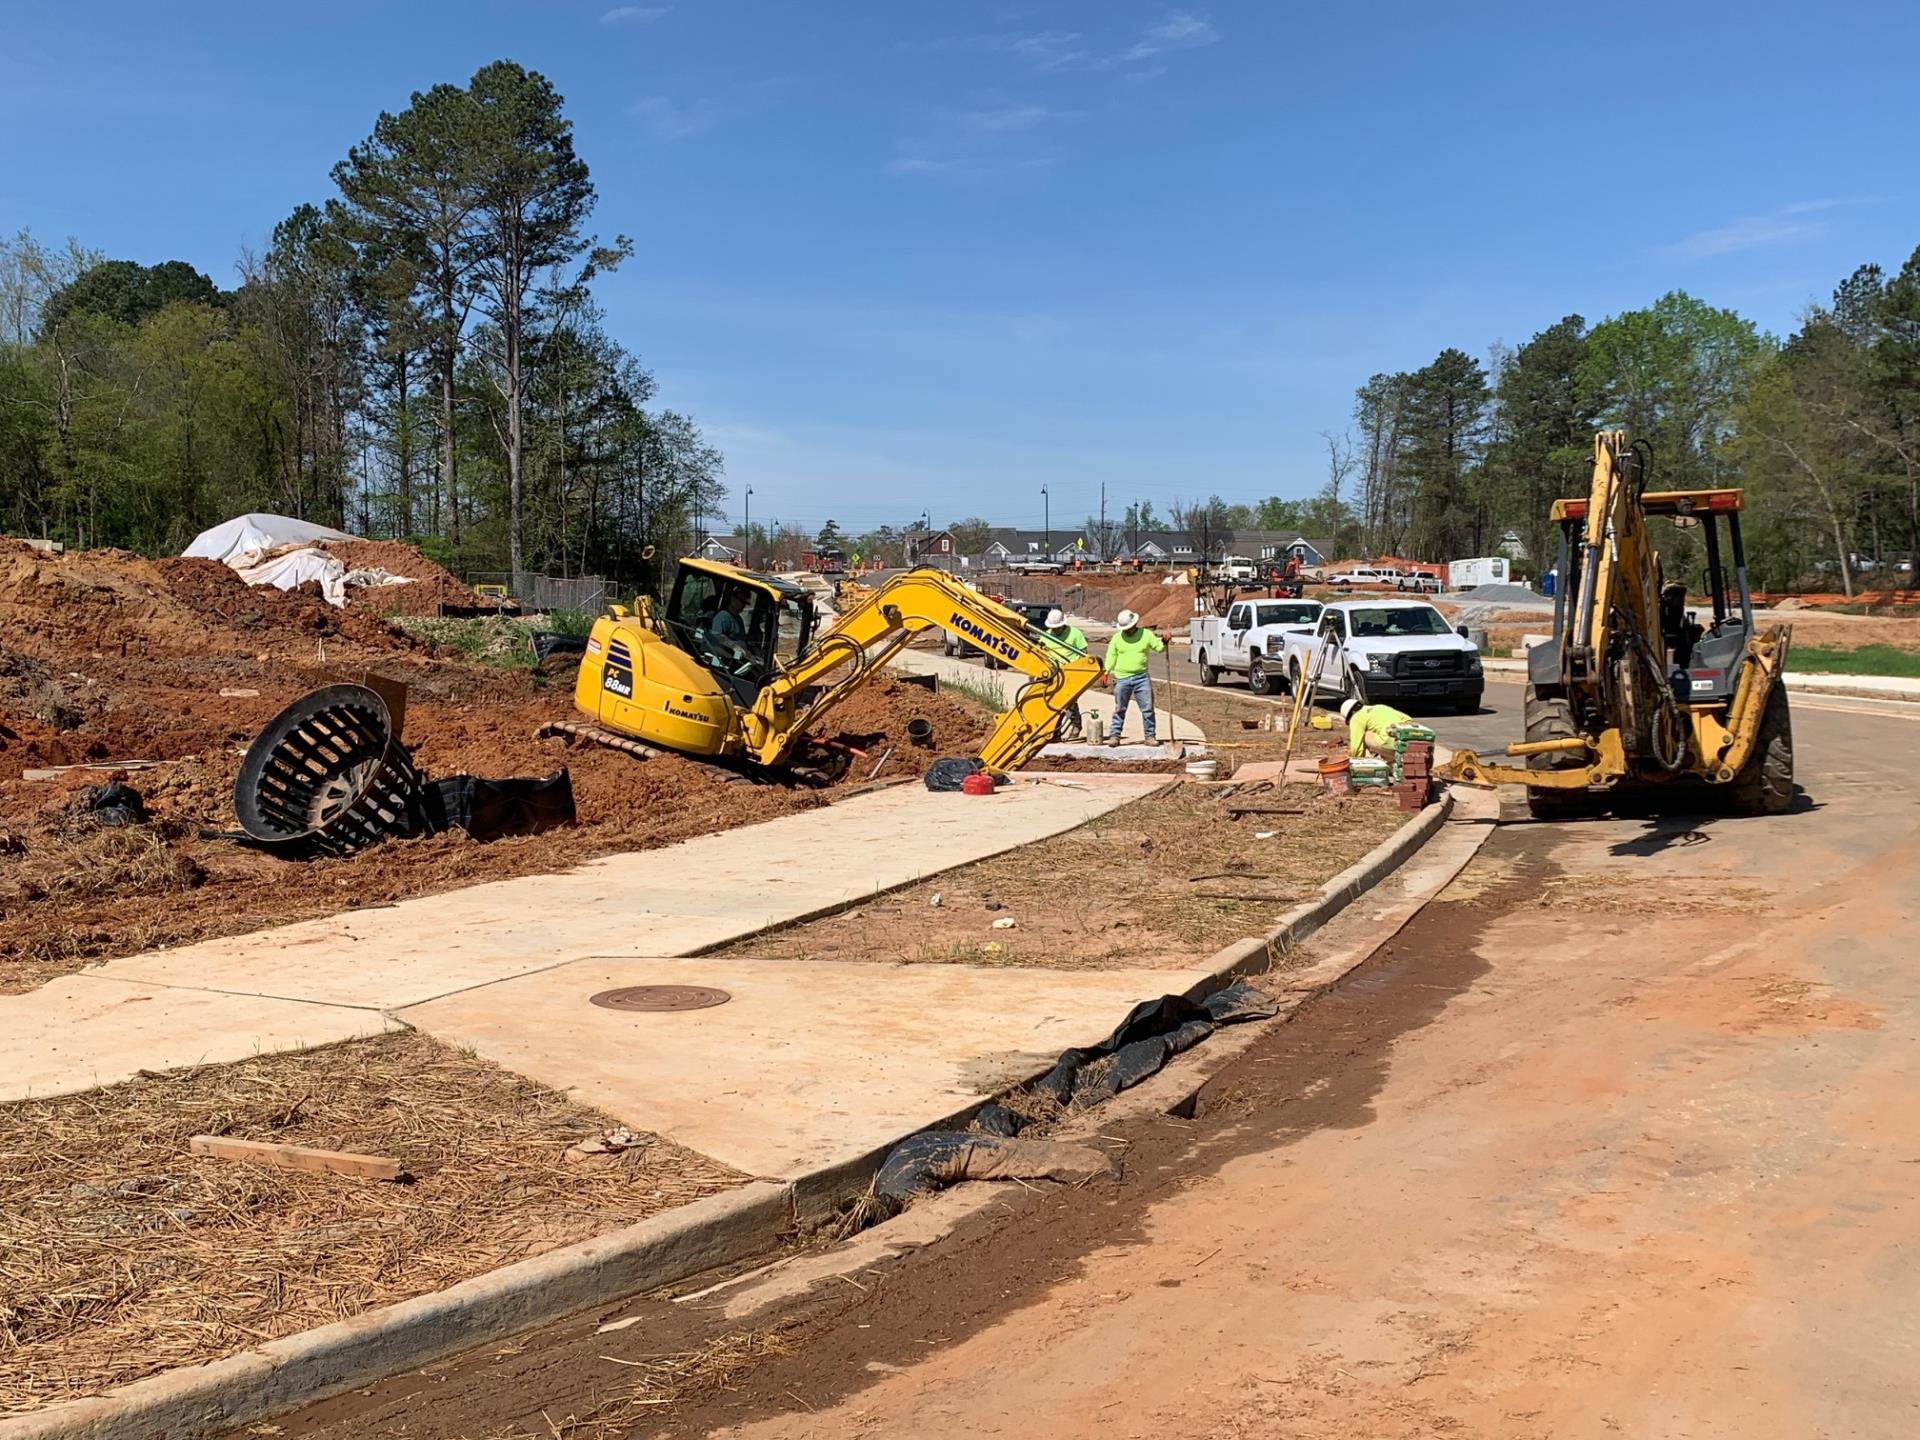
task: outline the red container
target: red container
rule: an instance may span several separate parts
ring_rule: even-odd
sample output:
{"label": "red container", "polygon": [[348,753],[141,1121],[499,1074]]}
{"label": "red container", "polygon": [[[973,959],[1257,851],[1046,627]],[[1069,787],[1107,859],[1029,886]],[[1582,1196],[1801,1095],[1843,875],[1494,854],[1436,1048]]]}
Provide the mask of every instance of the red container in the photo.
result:
{"label": "red container", "polygon": [[984,772],[976,772],[965,777],[962,783],[962,792],[968,795],[992,795],[995,791],[994,781],[990,775]]}

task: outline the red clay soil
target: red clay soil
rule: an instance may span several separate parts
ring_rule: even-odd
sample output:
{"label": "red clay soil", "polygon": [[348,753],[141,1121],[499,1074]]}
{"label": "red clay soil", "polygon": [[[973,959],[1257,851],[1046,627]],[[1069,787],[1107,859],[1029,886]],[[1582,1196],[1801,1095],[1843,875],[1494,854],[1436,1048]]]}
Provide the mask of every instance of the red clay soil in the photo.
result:
{"label": "red clay soil", "polygon": [[[673,756],[643,761],[619,752],[532,738],[541,723],[571,715],[571,672],[548,674],[443,660],[378,618],[336,610],[314,596],[251,589],[213,561],[148,561],[116,551],[54,557],[0,542],[0,992],[31,988],[91,961],[513,875],[553,872],[605,853],[645,849],[827,803],[833,790],[741,782],[715,767]],[[404,735],[429,779],[463,772],[498,778],[570,768],[580,823],[566,829],[482,845],[455,834],[387,843],[348,860],[282,861],[199,832],[232,830],[231,790],[245,747],[278,711],[309,689],[373,671],[410,686]],[[834,712],[820,730],[864,748],[896,747],[885,776],[918,775],[935,756],[977,750],[991,718],[961,699],[882,677]],[[110,770],[73,770],[28,782],[25,770],[124,759],[174,762],[124,775],[148,803],[152,824],[103,832],[72,814],[83,791],[114,778]],[[934,723],[935,749],[912,749],[905,728],[914,717]],[[864,781],[872,765],[855,759],[838,788]]]}

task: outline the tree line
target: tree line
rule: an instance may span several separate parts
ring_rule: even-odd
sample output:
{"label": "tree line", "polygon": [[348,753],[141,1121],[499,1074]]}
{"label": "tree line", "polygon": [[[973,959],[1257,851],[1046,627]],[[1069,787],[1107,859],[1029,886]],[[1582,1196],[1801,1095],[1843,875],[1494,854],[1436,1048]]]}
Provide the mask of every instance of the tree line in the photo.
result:
{"label": "tree line", "polygon": [[[1737,314],[1678,291],[1590,326],[1577,314],[1564,317],[1513,349],[1495,345],[1486,364],[1453,347],[1417,371],[1375,375],[1357,390],[1352,429],[1330,444],[1328,481],[1316,501],[1343,549],[1432,560],[1496,553],[1515,536],[1535,574],[1553,561],[1555,542],[1547,516],[1552,499],[1585,493],[1594,429],[1621,426],[1652,451],[1654,489],[1745,486],[1747,551],[1757,585],[1770,589],[1829,584],[1851,596],[1866,572],[1880,585],[1910,585],[1920,528],[1920,250],[1892,277],[1872,263],[1858,268],[1782,342]],[[1699,562],[1691,532],[1676,530],[1661,543],[1676,574]]]}
{"label": "tree line", "polygon": [[373,536],[409,538],[457,568],[636,576],[642,546],[684,550],[724,498],[722,456],[687,415],[656,404],[654,378],[608,330],[593,284],[632,252],[624,236],[601,242],[588,227],[597,196],[557,91],[542,75],[502,60],[481,68],[465,86],[440,83],[388,114],[332,170],[333,192],[276,224],[263,252],[240,256],[238,287],[227,291],[181,260],[149,266],[21,233],[0,243],[0,531],[156,553],[177,551],[197,530],[244,510],[276,511]]}

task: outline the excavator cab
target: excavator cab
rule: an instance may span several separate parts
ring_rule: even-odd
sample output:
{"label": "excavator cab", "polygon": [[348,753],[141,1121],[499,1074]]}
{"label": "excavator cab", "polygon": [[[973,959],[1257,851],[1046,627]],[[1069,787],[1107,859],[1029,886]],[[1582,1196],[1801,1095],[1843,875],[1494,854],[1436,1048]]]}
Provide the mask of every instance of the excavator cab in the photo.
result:
{"label": "excavator cab", "polygon": [[805,651],[812,634],[813,608],[809,594],[799,586],[767,576],[709,562],[682,560],[661,620],[670,640],[703,663],[741,706],[751,707],[769,679]]}

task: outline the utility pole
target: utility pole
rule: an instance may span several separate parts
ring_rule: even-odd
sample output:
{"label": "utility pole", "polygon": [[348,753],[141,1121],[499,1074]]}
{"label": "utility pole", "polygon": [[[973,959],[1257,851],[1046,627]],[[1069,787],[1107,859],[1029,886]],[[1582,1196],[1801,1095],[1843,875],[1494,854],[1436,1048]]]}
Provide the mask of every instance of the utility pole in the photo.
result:
{"label": "utility pole", "polygon": [[743,498],[744,508],[743,531],[743,542],[745,557],[745,569],[752,570],[752,554],[751,499],[753,490],[750,484],[745,487]]}
{"label": "utility pole", "polygon": [[1105,559],[1104,549],[1107,542],[1106,519],[1106,485],[1103,479],[1101,485],[1099,537],[1096,558],[1096,563],[1103,563]]}

